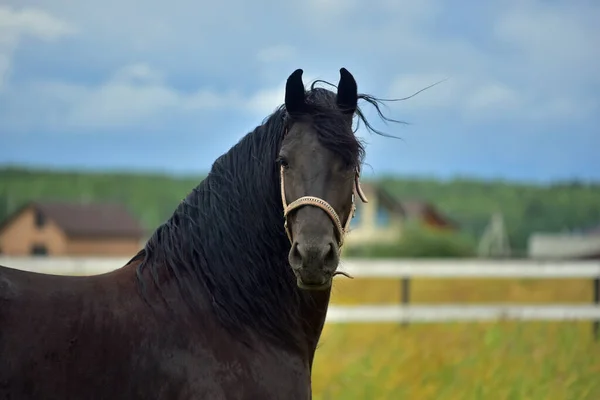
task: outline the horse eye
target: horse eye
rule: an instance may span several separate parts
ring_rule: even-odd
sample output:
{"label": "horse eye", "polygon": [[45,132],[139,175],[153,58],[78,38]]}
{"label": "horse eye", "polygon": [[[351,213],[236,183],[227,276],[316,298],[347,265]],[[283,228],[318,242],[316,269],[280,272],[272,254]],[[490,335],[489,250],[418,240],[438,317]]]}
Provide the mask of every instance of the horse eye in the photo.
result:
{"label": "horse eye", "polygon": [[289,166],[288,162],[287,161],[284,157],[280,156],[279,156],[276,161],[280,166],[284,168],[288,168]]}

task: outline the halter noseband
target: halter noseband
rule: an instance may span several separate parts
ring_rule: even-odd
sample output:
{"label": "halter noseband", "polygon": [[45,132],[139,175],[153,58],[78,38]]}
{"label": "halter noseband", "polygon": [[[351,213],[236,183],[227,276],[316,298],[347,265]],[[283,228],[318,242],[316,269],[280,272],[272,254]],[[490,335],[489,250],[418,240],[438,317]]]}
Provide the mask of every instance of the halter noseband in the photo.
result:
{"label": "halter noseband", "polygon": [[338,246],[341,250],[343,244],[345,235],[349,228],[352,219],[355,215],[356,206],[354,200],[354,193],[358,194],[363,203],[368,203],[368,200],[361,188],[358,169],[356,169],[353,187],[351,210],[344,225],[333,207],[326,201],[320,198],[313,196],[304,196],[297,199],[288,205],[286,199],[284,177],[284,169],[281,165],[280,172],[280,177],[281,195],[284,212],[284,226],[290,243],[293,243],[292,233],[289,227],[287,218],[291,211],[304,206],[314,206],[320,208],[329,216],[333,223],[338,234]]}

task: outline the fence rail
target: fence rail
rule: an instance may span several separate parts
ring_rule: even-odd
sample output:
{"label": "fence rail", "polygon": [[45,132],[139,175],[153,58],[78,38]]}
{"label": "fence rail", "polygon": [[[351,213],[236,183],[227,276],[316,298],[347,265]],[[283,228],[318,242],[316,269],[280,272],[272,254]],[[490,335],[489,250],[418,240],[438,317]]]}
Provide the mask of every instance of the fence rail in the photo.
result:
{"label": "fence rail", "polygon": [[442,305],[415,305],[409,306],[387,305],[372,305],[348,306],[330,305],[327,316],[326,323],[333,323],[417,322],[422,323],[445,322],[457,322],[509,320],[544,321],[563,321],[600,320],[600,306],[588,305],[557,304],[551,305],[503,304],[493,305],[486,305],[444,304]]}
{"label": "fence rail", "polygon": [[436,278],[535,278],[539,279],[554,278],[589,278],[600,277],[600,261],[547,261],[525,260],[507,260],[497,261],[473,259],[447,260],[379,260],[349,259],[343,260],[340,266],[340,270],[347,272],[356,277],[373,278],[429,277]]}
{"label": "fence rail", "polygon": [[16,269],[47,274],[64,275],[93,275],[105,273],[119,268],[126,264],[131,258],[113,257],[30,257],[0,256],[0,265]]}
{"label": "fence rail", "polygon": [[[366,305],[352,306],[330,305],[327,317],[328,323],[414,322],[485,321],[504,319],[562,321],[571,320],[586,320],[593,321],[593,331],[597,337],[600,330],[600,261],[558,261],[465,259],[451,260],[396,260],[346,259],[341,262],[340,270],[347,272],[357,278],[370,278],[399,279],[401,287],[400,305]],[[544,305],[508,304],[495,305],[491,304],[461,305],[444,304],[436,305],[410,305],[410,280],[414,277],[446,278],[535,279],[590,279],[594,294],[593,304],[548,304]],[[37,272],[64,275],[92,275],[108,272],[124,265],[130,258],[22,257],[12,257],[0,256],[0,264],[14,268]]]}
{"label": "fence rail", "polygon": [[[592,330],[594,337],[598,338],[600,331],[600,261],[595,260],[579,261],[501,260],[462,259],[458,260],[359,260],[353,259],[344,261],[340,269],[356,277],[399,279],[401,287],[400,305],[356,306],[341,306],[333,304],[328,310],[327,323],[349,323],[400,322],[405,325],[411,322],[436,322],[487,321],[507,319],[514,320],[528,320],[561,321],[584,320],[592,321]],[[590,279],[593,290],[593,304],[499,305],[451,305],[447,304],[433,305],[410,305],[410,282],[413,277],[445,278],[534,279]]]}
{"label": "fence rail", "polygon": [[[415,277],[454,278],[535,278],[539,279],[552,278],[589,278],[600,277],[600,261],[552,261],[522,260],[495,260],[465,259],[451,260],[447,259],[433,260],[418,259],[414,260],[360,259],[343,259],[340,265],[340,270],[347,272],[358,278],[392,278]],[[130,257],[26,257],[0,256],[0,265],[36,272],[66,275],[70,274],[85,275],[90,275],[108,272],[121,267],[129,261]]]}

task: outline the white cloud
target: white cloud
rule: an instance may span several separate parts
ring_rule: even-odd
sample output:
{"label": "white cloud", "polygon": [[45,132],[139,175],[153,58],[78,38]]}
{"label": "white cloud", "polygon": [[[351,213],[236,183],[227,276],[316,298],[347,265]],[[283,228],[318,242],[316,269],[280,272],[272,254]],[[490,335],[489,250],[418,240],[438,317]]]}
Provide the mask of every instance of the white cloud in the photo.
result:
{"label": "white cloud", "polygon": [[521,98],[517,90],[509,87],[507,85],[495,82],[491,82],[476,88],[472,93],[470,97],[466,99],[466,106],[476,112],[487,109],[509,108],[518,107],[520,106]]}
{"label": "white cloud", "polygon": [[[33,109],[37,116],[35,120],[19,127],[24,130],[31,129],[33,122],[56,129],[66,129],[78,132],[87,129],[111,129],[135,126],[166,115],[192,114],[200,111],[234,109],[252,115],[263,117],[270,113],[284,101],[285,85],[269,88],[264,88],[246,95],[236,91],[218,92],[202,88],[189,92],[177,90],[167,84],[164,74],[148,65],[139,63],[125,66],[119,69],[106,81],[94,86],[53,82],[33,82],[23,87],[21,93],[13,93],[13,102],[11,110],[13,128],[18,127],[14,120],[29,115]],[[307,84],[313,79],[304,77]]]}
{"label": "white cloud", "polygon": [[138,82],[144,84],[162,84],[164,81],[164,75],[159,71],[143,63],[137,63],[135,64],[128,65],[116,71],[112,79],[113,82],[133,83]]}
{"label": "white cloud", "polygon": [[344,15],[357,7],[360,1],[356,0],[309,0],[306,4],[306,9],[313,18],[322,18],[326,19],[340,17],[344,16]]}
{"label": "white cloud", "polygon": [[201,88],[190,93],[178,91],[167,84],[163,73],[146,64],[137,64],[126,66],[116,71],[108,81],[94,87],[89,87],[79,93],[83,94],[73,104],[66,116],[67,124],[72,126],[89,127],[122,127],[136,124],[146,119],[170,113],[238,107],[243,103],[242,97],[234,92],[219,93]]}
{"label": "white cloud", "polygon": [[[432,110],[446,110],[460,115],[465,123],[484,123],[506,119],[508,115],[513,120],[539,122],[544,121],[559,120],[567,118],[584,118],[598,108],[598,103],[591,99],[583,100],[558,94],[554,96],[545,96],[526,86],[512,86],[507,83],[491,79],[487,81],[465,75],[449,78],[442,73],[422,74],[414,73],[399,75],[390,86],[390,97],[401,98],[415,94],[415,96],[403,102],[399,103],[398,107],[405,111],[418,112],[428,112]],[[436,83],[436,85],[418,93],[421,90]]]}
{"label": "white cloud", "polygon": [[177,93],[160,84],[145,84],[139,85],[123,82],[111,82],[100,87],[87,90],[78,102],[74,103],[66,116],[68,125],[85,128],[90,127],[98,127],[103,128],[128,126],[142,122],[146,118],[152,117],[157,112],[161,112],[178,107],[181,99]]}
{"label": "white cloud", "polygon": [[276,107],[283,103],[285,95],[285,86],[280,86],[273,88],[268,88],[260,90],[251,96],[246,103],[246,107],[258,115],[266,115],[274,111]]}
{"label": "white cloud", "polygon": [[522,107],[524,100],[522,93],[506,84],[495,81],[481,82],[475,77],[470,77],[466,75],[451,77],[440,73],[424,74],[413,73],[400,75],[393,82],[390,88],[390,94],[394,97],[406,97],[415,94],[412,98],[402,103],[402,108],[417,111],[427,111],[433,109],[444,109],[463,114],[467,118],[479,117],[483,114],[503,112],[510,110],[514,111]]}
{"label": "white cloud", "polygon": [[[137,63],[120,67],[107,80],[96,85],[89,85],[59,82],[32,82],[9,95],[14,100],[9,111],[10,117],[4,123],[16,130],[24,131],[46,127],[62,131],[82,132],[100,129],[104,131],[117,130],[150,124],[167,116],[193,116],[199,113],[214,110],[232,110],[260,120],[272,112],[285,101],[285,81],[272,87],[266,87],[247,93],[235,90],[215,91],[201,87],[193,91],[177,90],[168,84],[168,76],[147,64]],[[314,74],[305,72],[303,78],[306,88],[317,78]],[[27,118],[33,111],[37,114],[35,119]]]}
{"label": "white cloud", "polygon": [[54,40],[66,35],[74,33],[75,31],[74,27],[67,23],[39,9],[33,8],[24,8],[20,10],[14,10],[6,6],[0,6],[0,29],[5,39],[17,35],[30,35],[39,39],[48,40]]}
{"label": "white cloud", "polygon": [[[165,81],[162,73],[145,64],[136,64],[126,66],[120,69],[107,81],[97,86],[87,87],[72,85],[57,87],[55,92],[50,94],[58,98],[68,99],[65,111],[63,124],[70,128],[119,128],[133,126],[167,114],[186,113],[192,113],[201,110],[220,109],[240,107],[245,105],[243,97],[235,92],[221,93],[203,89],[199,89],[190,93],[179,91],[169,86]],[[73,96],[64,95],[67,93],[76,94]]]}
{"label": "white cloud", "polygon": [[508,112],[513,112],[517,113],[525,107],[525,100],[523,94],[505,84],[496,82],[489,82],[473,89],[464,100],[464,111],[469,113],[470,116],[476,116],[481,117],[482,113],[488,114],[493,113],[499,116],[504,115]]}
{"label": "white cloud", "polygon": [[[135,126],[149,119],[204,110],[232,108],[263,117],[283,101],[285,78],[298,66],[319,77],[326,73],[335,84],[338,67],[344,65],[356,75],[360,90],[382,96],[404,97],[440,80],[448,80],[396,105],[404,111],[451,111],[469,122],[488,123],[505,119],[535,122],[586,117],[598,109],[597,97],[587,88],[599,75],[594,71],[600,60],[600,31],[596,24],[600,8],[573,3],[535,1],[510,1],[478,13],[462,9],[469,21],[448,26],[458,11],[445,9],[450,6],[438,0],[425,0],[421,2],[381,0],[368,4],[335,0],[271,4],[269,11],[281,17],[262,21],[262,3],[252,6],[232,0],[210,7],[205,3],[180,0],[173,4],[151,0],[145,13],[140,13],[137,2],[109,0],[100,4],[58,0],[44,5],[51,13],[34,7],[40,0],[7,0],[16,4],[30,4],[29,8],[0,7],[0,89],[18,39],[27,35],[46,40],[57,40],[75,32],[73,26],[55,16],[60,15],[86,29],[64,55],[66,65],[97,71],[93,61],[101,61],[103,78],[96,75],[93,84],[69,76],[50,82],[31,77],[28,82],[10,91],[11,121],[28,116],[19,114],[19,104],[32,104],[51,121],[81,128]],[[191,81],[183,84],[178,79]]]}
{"label": "white cloud", "polygon": [[579,68],[591,63],[597,63],[600,56],[600,36],[597,22],[600,18],[600,9],[590,9],[579,7],[574,3],[521,2],[501,13],[492,28],[493,35],[500,41],[517,49],[526,60],[533,63],[538,68],[538,72],[548,69],[553,70],[572,67]]}
{"label": "white cloud", "polygon": [[41,10],[36,8],[23,8],[19,10],[15,10],[6,6],[0,5],[0,93],[8,80],[11,67],[13,54],[22,38],[28,36],[41,40],[48,41],[53,41],[67,35],[73,34],[77,31],[72,25]]}
{"label": "white cloud", "polygon": [[[596,69],[600,61],[600,29],[596,22],[600,17],[600,7],[582,7],[580,3],[545,2],[531,0],[510,2],[490,15],[489,30],[484,31],[488,36],[483,38],[484,47],[475,37],[469,40],[452,36],[434,39],[428,35],[418,35],[412,46],[421,48],[421,62],[414,66],[406,66],[403,72],[396,74],[389,88],[389,95],[396,97],[405,96],[445,78],[450,79],[401,104],[402,109],[414,111],[446,110],[457,113],[463,118],[463,122],[489,123],[500,120],[527,121],[538,124],[561,120],[570,120],[589,117],[598,111],[599,106],[596,94],[590,90],[590,85],[600,82]],[[411,61],[416,54],[415,49],[407,52],[413,56],[406,58]],[[403,42],[403,52],[411,48]]]}

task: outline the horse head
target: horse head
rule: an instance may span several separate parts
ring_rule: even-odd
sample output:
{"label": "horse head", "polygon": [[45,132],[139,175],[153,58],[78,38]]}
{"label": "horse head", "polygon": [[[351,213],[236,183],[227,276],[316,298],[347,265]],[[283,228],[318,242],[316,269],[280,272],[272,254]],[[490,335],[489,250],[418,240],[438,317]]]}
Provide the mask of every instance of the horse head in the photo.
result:
{"label": "horse head", "polygon": [[352,127],[353,117],[357,108],[358,95],[356,80],[346,69],[341,68],[337,93],[321,88],[305,91],[302,76],[303,71],[299,69],[292,73],[287,80],[285,96],[286,119],[285,132],[277,159],[280,171],[281,192],[286,232],[291,243],[288,259],[297,279],[297,285],[302,289],[329,289],[339,263],[341,248],[355,210],[355,194],[365,202],[366,198],[360,188],[359,176],[361,159],[364,152],[363,147],[354,134]]}

